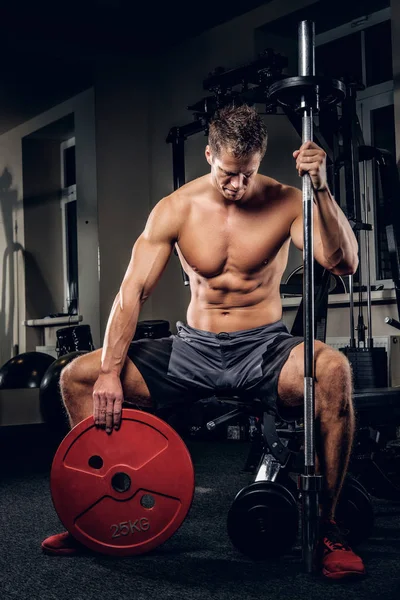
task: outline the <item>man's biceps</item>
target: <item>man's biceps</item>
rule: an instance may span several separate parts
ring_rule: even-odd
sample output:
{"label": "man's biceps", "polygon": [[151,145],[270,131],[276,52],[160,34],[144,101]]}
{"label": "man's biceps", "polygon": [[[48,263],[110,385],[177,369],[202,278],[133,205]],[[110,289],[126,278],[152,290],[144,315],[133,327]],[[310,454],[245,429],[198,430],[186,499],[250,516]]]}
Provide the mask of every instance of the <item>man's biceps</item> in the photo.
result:
{"label": "man's biceps", "polygon": [[290,231],[291,239],[293,243],[296,247],[297,248],[301,250],[303,249],[303,231],[302,224],[297,222],[293,223]]}

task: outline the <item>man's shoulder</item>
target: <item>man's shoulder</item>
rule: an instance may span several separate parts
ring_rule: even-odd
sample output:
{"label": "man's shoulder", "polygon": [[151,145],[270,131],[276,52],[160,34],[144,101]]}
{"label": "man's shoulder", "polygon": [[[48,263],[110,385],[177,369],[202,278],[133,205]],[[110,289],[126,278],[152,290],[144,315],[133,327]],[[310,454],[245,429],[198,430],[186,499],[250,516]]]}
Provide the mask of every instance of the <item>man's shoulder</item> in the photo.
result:
{"label": "man's shoulder", "polygon": [[184,184],[162,199],[162,202],[166,205],[182,203],[187,203],[194,196],[198,194],[205,193],[209,187],[209,175],[204,175],[190,181]]}
{"label": "man's shoulder", "polygon": [[263,192],[267,198],[271,199],[273,197],[280,201],[285,200],[296,202],[301,201],[302,197],[302,193],[299,189],[295,187],[279,181],[271,177],[259,174],[259,183]]}
{"label": "man's shoulder", "polygon": [[196,188],[192,181],[183,185],[167,195],[161,198],[157,203],[154,208],[157,213],[164,215],[171,214],[180,219],[186,215],[190,207],[191,203],[190,201],[196,193]]}

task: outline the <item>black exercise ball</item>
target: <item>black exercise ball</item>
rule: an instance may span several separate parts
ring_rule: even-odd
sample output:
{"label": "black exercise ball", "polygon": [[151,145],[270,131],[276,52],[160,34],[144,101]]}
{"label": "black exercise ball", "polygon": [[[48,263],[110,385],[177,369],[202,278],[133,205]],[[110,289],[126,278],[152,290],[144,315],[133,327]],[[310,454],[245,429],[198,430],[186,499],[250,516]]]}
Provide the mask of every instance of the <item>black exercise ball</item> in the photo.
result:
{"label": "black exercise ball", "polygon": [[3,365],[0,369],[0,389],[38,388],[46,371],[55,360],[53,356],[45,353],[32,351],[20,354],[12,358]]}
{"label": "black exercise ball", "polygon": [[51,364],[45,373],[42,380],[39,393],[40,403],[40,409],[43,420],[49,425],[50,429],[61,436],[66,435],[70,428],[65,408],[62,399],[59,385],[61,373],[64,367],[77,357],[88,353],[88,351],[74,351],[60,357]]}

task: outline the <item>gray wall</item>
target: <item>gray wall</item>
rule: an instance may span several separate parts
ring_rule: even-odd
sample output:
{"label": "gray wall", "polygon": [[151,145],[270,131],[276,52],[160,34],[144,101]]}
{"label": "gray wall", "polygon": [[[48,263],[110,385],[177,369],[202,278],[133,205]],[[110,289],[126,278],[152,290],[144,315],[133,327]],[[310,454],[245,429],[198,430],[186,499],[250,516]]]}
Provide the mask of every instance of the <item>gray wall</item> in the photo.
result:
{"label": "gray wall", "polygon": [[[96,141],[98,225],[101,273],[100,282],[100,302],[101,340],[103,338],[107,320],[113,301],[129,262],[133,244],[142,231],[150,209],[150,152],[149,129],[150,116],[147,83],[151,78],[151,72],[147,73],[145,62],[142,58],[139,62],[115,63],[107,64],[96,73]],[[141,319],[151,318],[151,298],[143,309]]]}
{"label": "gray wall", "polygon": [[[64,288],[62,264],[62,246],[60,242],[62,238],[60,199],[61,170],[60,165],[60,142],[54,139],[23,139],[22,148],[24,199],[23,197],[24,217],[25,259],[25,289],[26,319],[36,319],[52,313],[62,312],[64,301]],[[27,328],[27,348],[32,349],[41,344],[40,332],[35,328]]]}
{"label": "gray wall", "polygon": [[0,278],[0,364],[4,364],[18,348],[24,350],[25,346],[25,329],[21,327],[21,322],[25,315],[25,281],[23,253],[24,249],[24,227],[22,197],[22,168],[21,141],[15,135],[6,134],[0,137],[0,255],[1,259]]}
{"label": "gray wall", "polygon": [[[40,202],[24,211],[24,198],[27,202],[37,192],[39,179],[26,178],[27,187],[24,191],[23,171],[22,140],[33,133],[69,115],[74,114],[77,164],[76,179],[77,191],[79,275],[80,312],[83,316],[83,323],[90,323],[95,346],[100,344],[97,200],[94,106],[94,91],[89,89],[10,131],[0,136],[0,251],[3,267],[0,271],[0,360],[3,365],[13,354],[15,345],[20,352],[34,349],[35,342],[40,336],[42,331],[39,327],[32,336],[21,322],[33,314],[44,317],[52,304],[58,309],[60,279],[49,274],[48,269],[57,266],[61,243],[57,235],[57,218],[51,219],[54,235],[49,238],[47,262],[43,256],[43,247],[36,238],[41,234],[49,214],[41,214],[42,208]],[[34,281],[39,281],[42,277],[42,290],[48,285],[49,303],[40,306],[30,292],[34,289]],[[35,262],[33,270],[28,260],[25,264],[24,256],[30,257],[33,249],[41,263],[38,273]],[[50,200],[56,184],[50,178]],[[26,303],[26,283],[28,284],[29,304]],[[27,219],[27,237],[25,240],[25,219]],[[57,172],[56,166],[50,172]],[[58,268],[62,270],[61,260]]]}
{"label": "gray wall", "polygon": [[70,104],[74,112],[76,165],[78,259],[79,312],[83,317],[83,322],[90,325],[95,347],[99,347],[101,338],[100,329],[100,303],[99,286],[100,282],[99,251],[99,237],[97,196],[97,169],[95,113],[94,89],[90,89],[70,100],[66,107]]}

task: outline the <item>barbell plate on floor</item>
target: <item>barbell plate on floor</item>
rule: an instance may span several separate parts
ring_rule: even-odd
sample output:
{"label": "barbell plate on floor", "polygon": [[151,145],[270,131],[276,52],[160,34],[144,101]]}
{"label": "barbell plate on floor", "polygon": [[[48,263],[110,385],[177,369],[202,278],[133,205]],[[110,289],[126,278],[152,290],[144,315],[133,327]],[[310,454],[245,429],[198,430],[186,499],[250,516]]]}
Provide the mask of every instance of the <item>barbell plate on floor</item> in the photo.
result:
{"label": "barbell plate on floor", "polygon": [[171,537],[183,522],[190,508],[194,492],[194,469],[188,449],[178,434],[166,423],[154,415],[131,409],[123,409],[120,430],[108,434],[102,429],[96,428],[92,417],[87,418],[71,430],[60,444],[52,464],[50,482],[52,498],[55,509],[63,525],[76,539],[89,548],[100,553],[123,556],[145,553],[153,549]]}
{"label": "barbell plate on floor", "polygon": [[297,539],[299,514],[296,500],[290,491],[281,484],[270,481],[257,481],[242,489],[236,496],[228,513],[227,524],[228,534],[233,544],[239,551],[253,559],[262,559],[278,557],[291,549]]}
{"label": "barbell plate on floor", "polygon": [[369,497],[367,490],[360,480],[356,478],[356,476],[352,473],[348,472],[346,475],[345,482],[348,486],[350,484],[359,488],[365,492],[368,496]]}
{"label": "barbell plate on floor", "polygon": [[301,98],[305,97],[309,106],[316,108],[341,102],[345,98],[346,92],[346,88],[344,83],[340,80],[319,76],[293,76],[274,82],[268,89],[268,100],[289,107],[294,110],[300,109]]}
{"label": "barbell plate on floor", "polygon": [[346,533],[346,538],[350,545],[356,546],[368,538],[372,531],[374,524],[374,511],[369,494],[359,481],[347,474],[339,498],[335,513],[336,520],[338,524]]}

